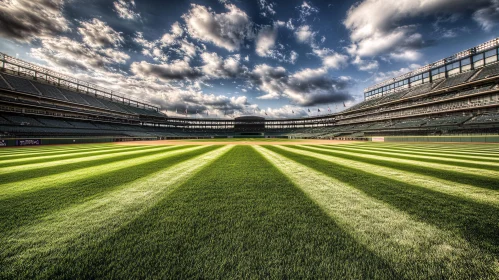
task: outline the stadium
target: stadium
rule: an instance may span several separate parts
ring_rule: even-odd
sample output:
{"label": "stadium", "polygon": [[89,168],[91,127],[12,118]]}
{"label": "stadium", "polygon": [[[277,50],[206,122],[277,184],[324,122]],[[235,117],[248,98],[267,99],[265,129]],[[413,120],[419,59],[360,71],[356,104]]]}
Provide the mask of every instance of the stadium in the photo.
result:
{"label": "stadium", "polygon": [[0,52],[0,279],[382,279],[499,279],[499,37],[423,66],[417,66],[369,86],[362,91],[363,100],[351,106],[341,101],[342,111],[296,117],[267,117],[259,114],[200,116],[195,108],[180,114],[166,111],[163,104],[132,97],[49,67]]}
{"label": "stadium", "polygon": [[499,72],[498,55],[499,38],[497,38],[397,77],[392,78],[365,89],[365,100],[339,113],[296,119],[267,119],[260,117],[245,116],[232,119],[188,118],[170,117],[160,112],[159,107],[117,95],[111,91],[0,53],[2,76],[0,83],[2,91],[1,107],[2,113],[1,128],[4,145],[21,145],[34,142],[42,144],[104,142],[135,140],[191,139],[231,137],[260,137],[304,139],[326,139],[372,141],[380,141],[439,142],[499,142],[499,97],[497,84]]}

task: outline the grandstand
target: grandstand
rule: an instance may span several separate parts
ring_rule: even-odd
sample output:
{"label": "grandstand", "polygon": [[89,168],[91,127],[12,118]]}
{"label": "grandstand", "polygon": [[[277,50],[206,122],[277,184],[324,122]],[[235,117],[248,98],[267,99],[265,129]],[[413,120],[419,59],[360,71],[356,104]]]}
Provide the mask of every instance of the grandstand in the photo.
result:
{"label": "grandstand", "polygon": [[[71,137],[104,137],[111,140],[231,137],[247,133],[269,137],[367,139],[372,136],[491,134],[499,134],[499,66],[498,57],[499,37],[467,50],[367,88],[364,92],[365,100],[341,112],[322,116],[288,119],[267,119],[256,117],[244,117],[239,119],[193,118],[170,117],[160,112],[159,106],[128,98],[100,87],[0,53],[0,137],[7,139],[22,138]],[[240,121],[253,122],[244,124]]]}

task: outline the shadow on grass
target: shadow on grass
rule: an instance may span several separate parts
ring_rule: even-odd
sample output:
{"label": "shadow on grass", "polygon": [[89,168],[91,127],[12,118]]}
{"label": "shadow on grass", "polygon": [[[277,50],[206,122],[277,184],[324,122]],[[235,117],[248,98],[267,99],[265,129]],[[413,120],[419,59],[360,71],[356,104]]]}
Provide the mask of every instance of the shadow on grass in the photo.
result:
{"label": "shadow on grass", "polygon": [[[72,171],[79,169],[120,161],[130,159],[136,157],[147,156],[156,154],[166,150],[173,151],[186,148],[189,146],[180,146],[168,149],[166,148],[159,150],[155,146],[148,148],[141,148],[144,150],[138,153],[130,155],[128,154],[107,158],[91,160],[91,161],[76,162],[67,164],[49,167],[44,167],[41,164],[40,167],[28,170],[13,172],[6,174],[2,174],[0,180],[0,184],[5,184],[46,176]],[[157,150],[149,151],[154,148]]]}
{"label": "shadow on grass", "polygon": [[34,146],[17,146],[20,148],[5,148],[0,148],[0,161],[7,160],[23,158],[30,155],[37,156],[56,154],[65,151],[69,152],[88,151],[92,151],[99,150],[105,148],[112,148],[117,146],[115,145],[109,145],[102,144],[98,145],[95,145],[91,147],[84,145],[79,145],[71,146],[71,148],[64,148],[60,147],[57,149],[44,149],[40,146],[32,147]]}
{"label": "shadow on grass", "polygon": [[[30,155],[22,157],[23,160],[12,162],[0,162],[0,168],[30,164],[43,163],[50,161],[62,160],[71,159],[82,158],[91,156],[95,156],[107,154],[113,154],[117,153],[137,150],[144,149],[144,147],[133,147],[126,148],[122,148],[102,149],[91,151],[77,151],[69,153],[65,152],[60,152],[60,154],[46,155]],[[37,158],[39,157],[51,157],[49,158]],[[155,148],[152,145],[151,148]],[[83,153],[85,154],[78,154]]]}
{"label": "shadow on grass", "polygon": [[[485,176],[466,174],[454,171],[438,169],[434,169],[429,167],[415,165],[406,163],[402,163],[390,160],[376,159],[372,159],[361,156],[363,154],[367,154],[363,151],[354,152],[352,151],[348,151],[354,153],[359,153],[359,156],[353,155],[348,155],[336,152],[335,149],[329,149],[328,151],[322,150],[319,151],[314,149],[307,148],[303,146],[298,147],[296,146],[287,146],[291,148],[323,154],[370,164],[379,165],[385,167],[409,172],[433,177],[441,179],[482,188],[495,190],[499,190],[499,182],[496,178],[492,178]],[[383,155],[388,158],[392,157],[388,155]],[[423,158],[420,162],[424,163]],[[418,161],[418,159],[414,159],[413,160]]]}
{"label": "shadow on grass", "polygon": [[471,243],[497,256],[499,252],[499,209],[492,206],[478,203],[465,199],[429,190],[418,186],[405,183],[356,169],[345,167],[335,163],[299,154],[299,148],[295,153],[283,150],[274,146],[265,147],[287,158],[316,170],[350,185],[379,200],[392,205],[398,209],[407,213],[421,221],[433,224],[438,227],[458,233]]}
{"label": "shadow on grass", "polygon": [[204,148],[141,164],[95,176],[90,175],[83,179],[66,184],[23,194],[18,196],[1,200],[0,207],[0,237],[8,235],[10,230],[14,230],[11,234],[15,234],[15,229],[21,226],[37,222],[38,219],[55,211],[66,208],[73,204],[86,200],[93,196],[100,195],[119,187],[124,184],[140,179],[148,175],[161,170],[169,166],[189,159],[220,147],[218,146],[209,146]]}
{"label": "shadow on grass", "polygon": [[147,278],[180,279],[188,278],[203,279],[260,279],[265,278],[278,279],[299,278],[322,279],[400,279],[385,262],[357,242],[342,229],[299,189],[250,146],[236,146],[209,166],[203,169],[163,199],[151,209],[103,241],[78,251],[78,255],[68,253],[59,262],[45,263],[41,259],[38,268],[23,272],[29,277],[40,271],[46,271],[45,278]]}
{"label": "shadow on grass", "polygon": [[[425,157],[423,156],[443,157],[447,159],[465,160],[472,161],[483,161],[493,163],[498,163],[499,161],[496,155],[480,155],[468,154],[470,155],[463,154],[459,154],[453,153],[457,150],[427,150],[423,148],[415,149],[407,149],[395,147],[391,147],[385,146],[386,147],[372,146],[366,145],[362,146],[357,146],[347,147],[350,148],[355,149],[361,152],[365,150],[369,151],[380,152],[386,152],[406,154]],[[333,148],[333,145],[324,145],[323,147]],[[478,159],[472,156],[483,157]],[[429,153],[435,153],[430,155]],[[346,148],[345,146],[341,148]]]}
{"label": "shadow on grass", "polygon": [[[338,150],[347,152],[358,153],[369,155],[379,156],[393,158],[416,161],[433,163],[468,168],[484,169],[486,170],[499,171],[499,167],[485,164],[476,163],[472,163],[453,161],[448,161],[436,159],[426,158],[422,155],[416,156],[418,155],[410,156],[404,156],[402,151],[400,155],[396,154],[386,154],[380,151],[379,152],[373,151],[363,150],[359,150],[355,148],[351,148],[347,149],[341,147],[337,147],[340,145],[334,146],[321,146],[329,149],[334,150]],[[396,153],[396,151],[392,151],[392,153]],[[310,144],[306,146],[311,146]]]}

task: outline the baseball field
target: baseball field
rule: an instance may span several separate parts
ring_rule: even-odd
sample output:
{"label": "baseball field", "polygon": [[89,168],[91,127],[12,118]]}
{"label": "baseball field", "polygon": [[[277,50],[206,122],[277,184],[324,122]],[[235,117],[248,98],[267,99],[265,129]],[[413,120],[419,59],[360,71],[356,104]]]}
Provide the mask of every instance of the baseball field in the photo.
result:
{"label": "baseball field", "polygon": [[176,141],[48,146],[0,149],[0,278],[83,279],[94,278],[143,279],[151,278],[242,279],[254,278],[367,279],[499,279],[499,145],[373,143],[293,141],[214,141]]}

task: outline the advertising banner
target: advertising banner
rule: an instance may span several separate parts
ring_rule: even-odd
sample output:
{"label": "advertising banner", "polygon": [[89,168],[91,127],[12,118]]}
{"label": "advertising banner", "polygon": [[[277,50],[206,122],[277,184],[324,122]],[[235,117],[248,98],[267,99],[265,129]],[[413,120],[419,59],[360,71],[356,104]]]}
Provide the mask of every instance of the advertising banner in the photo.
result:
{"label": "advertising banner", "polygon": [[383,137],[372,137],[372,142],[384,142],[385,140],[385,138]]}
{"label": "advertising banner", "polygon": [[19,146],[24,146],[37,145],[41,145],[41,139],[24,139],[20,140],[16,140],[16,145]]}

